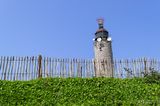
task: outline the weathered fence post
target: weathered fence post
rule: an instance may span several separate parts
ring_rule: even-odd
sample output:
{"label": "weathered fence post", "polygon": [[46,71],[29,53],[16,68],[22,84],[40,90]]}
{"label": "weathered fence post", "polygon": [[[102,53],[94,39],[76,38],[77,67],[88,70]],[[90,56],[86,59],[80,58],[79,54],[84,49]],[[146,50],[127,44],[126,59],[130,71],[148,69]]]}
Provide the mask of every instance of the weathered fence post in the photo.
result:
{"label": "weathered fence post", "polygon": [[147,71],[147,60],[148,59],[144,58],[144,75],[148,74]]}
{"label": "weathered fence post", "polygon": [[38,78],[42,78],[42,56],[40,54],[38,57]]}

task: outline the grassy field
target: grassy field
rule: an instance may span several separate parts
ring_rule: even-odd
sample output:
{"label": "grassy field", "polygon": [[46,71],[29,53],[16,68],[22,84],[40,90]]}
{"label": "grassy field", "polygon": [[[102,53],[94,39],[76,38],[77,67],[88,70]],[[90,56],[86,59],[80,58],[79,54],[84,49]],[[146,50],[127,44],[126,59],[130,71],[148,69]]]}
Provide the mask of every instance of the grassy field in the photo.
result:
{"label": "grassy field", "polygon": [[130,105],[135,106],[139,105],[144,106],[144,105],[149,106],[160,106],[160,83],[146,83],[145,79],[136,78],[130,79],[124,79],[102,78],[84,78],[86,79],[78,78],[47,78],[43,79],[40,79],[28,81],[0,81],[0,106],[10,106],[15,105],[22,106],[20,105],[29,106],[83,106],[107,106],[105,105],[114,106],[126,106]]}

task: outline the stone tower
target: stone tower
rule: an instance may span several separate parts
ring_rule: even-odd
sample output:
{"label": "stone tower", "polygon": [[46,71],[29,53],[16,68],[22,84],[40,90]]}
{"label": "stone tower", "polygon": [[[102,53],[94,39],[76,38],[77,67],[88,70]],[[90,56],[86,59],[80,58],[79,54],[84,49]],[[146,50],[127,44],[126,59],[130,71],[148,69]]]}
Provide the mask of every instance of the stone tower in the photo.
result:
{"label": "stone tower", "polygon": [[95,62],[95,73],[96,77],[113,77],[113,61],[112,46],[111,37],[109,37],[109,33],[108,32],[103,26],[103,21],[104,23],[103,19],[98,19],[98,21],[99,29],[96,31],[94,41],[94,46]]}

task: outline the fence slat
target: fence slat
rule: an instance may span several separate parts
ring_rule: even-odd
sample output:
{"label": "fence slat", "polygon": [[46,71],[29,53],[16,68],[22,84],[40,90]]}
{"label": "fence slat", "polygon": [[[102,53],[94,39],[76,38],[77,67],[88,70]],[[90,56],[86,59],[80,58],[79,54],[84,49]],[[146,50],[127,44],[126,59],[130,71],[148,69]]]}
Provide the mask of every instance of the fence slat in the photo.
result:
{"label": "fence slat", "polygon": [[21,72],[22,70],[21,74],[22,72],[21,76],[21,79],[24,80],[25,69],[26,65],[26,57],[23,57],[22,68]]}
{"label": "fence slat", "polygon": [[58,74],[57,67],[57,60],[58,59],[54,58],[54,76],[57,77],[58,77],[57,74],[58,76],[57,72]]}
{"label": "fence slat", "polygon": [[13,80],[15,80],[17,69],[17,57],[14,57],[15,59],[13,67]]}
{"label": "fence slat", "polygon": [[27,56],[26,62],[27,60],[25,71],[25,75],[24,76],[25,78],[23,79],[28,80],[28,72],[29,74],[28,70],[30,70],[29,67],[30,63],[29,65],[29,57]]}
{"label": "fence slat", "polygon": [[31,62],[32,66],[30,67],[32,68],[31,71],[31,78],[29,79],[33,79],[34,77],[34,57],[33,55]]}
{"label": "fence slat", "polygon": [[49,66],[48,61],[49,61],[47,56],[45,63],[45,73],[44,73],[46,78],[47,76],[48,78],[48,66],[49,68],[48,64]]}
{"label": "fence slat", "polygon": [[10,77],[10,79],[11,81],[14,73],[14,69],[13,71],[15,61],[13,60],[15,59],[13,55],[12,59],[11,64]]}
{"label": "fence slat", "polygon": [[4,73],[5,61],[6,61],[5,57],[2,57],[2,62],[3,60],[2,65],[2,69],[1,73],[2,71],[1,80],[3,80]]}
{"label": "fence slat", "polygon": [[2,74],[2,70],[1,67],[2,69],[2,64],[3,60],[1,59],[3,59],[1,55],[0,60],[0,79]]}
{"label": "fence slat", "polygon": [[5,68],[4,75],[4,79],[5,81],[7,77],[8,65],[9,61],[9,57],[7,57]]}
{"label": "fence slat", "polygon": [[49,73],[48,71],[48,76],[51,77],[53,73],[52,68],[52,62],[51,64],[52,61],[50,57],[49,60],[49,71],[48,69]]}
{"label": "fence slat", "polygon": [[40,74],[36,71],[39,69],[37,65],[37,59],[38,61],[37,57],[34,57],[34,75],[33,79],[34,79],[38,78],[38,74]]}
{"label": "fence slat", "polygon": [[12,61],[12,57],[9,57],[9,62],[7,72],[8,70],[7,79],[5,80],[10,80],[10,77],[12,72],[11,71]]}

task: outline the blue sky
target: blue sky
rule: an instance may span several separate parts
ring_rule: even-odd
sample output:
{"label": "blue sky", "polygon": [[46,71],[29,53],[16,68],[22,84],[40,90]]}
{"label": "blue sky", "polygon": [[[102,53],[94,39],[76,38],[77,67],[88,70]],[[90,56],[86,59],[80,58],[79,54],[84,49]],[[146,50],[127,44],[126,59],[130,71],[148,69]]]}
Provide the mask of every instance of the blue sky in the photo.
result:
{"label": "blue sky", "polygon": [[61,58],[89,58],[89,59],[94,57],[93,46],[93,42],[94,34],[98,27],[96,19],[100,17],[103,17],[105,21],[105,27],[109,32],[113,40],[113,48],[114,58],[136,58],[141,57],[160,58],[160,0],[0,0],[0,56],[36,56],[39,54],[46,56]]}

